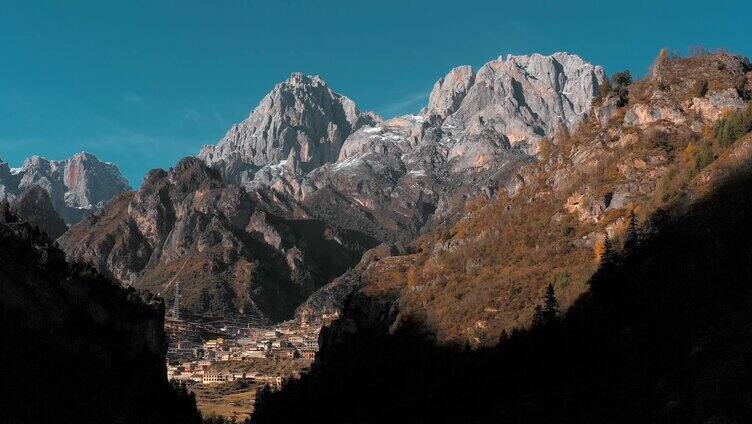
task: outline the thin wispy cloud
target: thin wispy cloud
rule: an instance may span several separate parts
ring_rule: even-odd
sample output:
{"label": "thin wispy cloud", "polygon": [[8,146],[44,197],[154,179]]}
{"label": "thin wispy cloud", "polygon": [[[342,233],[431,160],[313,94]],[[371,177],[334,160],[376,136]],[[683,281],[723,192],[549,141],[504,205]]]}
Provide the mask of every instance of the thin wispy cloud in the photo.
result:
{"label": "thin wispy cloud", "polygon": [[4,151],[25,149],[29,146],[39,146],[44,144],[45,140],[38,138],[10,138],[0,137],[0,155]]}
{"label": "thin wispy cloud", "polygon": [[[381,108],[381,115],[393,115],[397,114],[404,113],[409,110],[412,110],[411,106],[414,106],[420,102],[424,102],[428,97],[428,93],[424,93],[414,94]],[[412,111],[417,112],[417,109]]]}
{"label": "thin wispy cloud", "polygon": [[228,125],[227,121],[221,113],[217,109],[212,107],[211,110],[201,111],[194,108],[183,108],[177,111],[176,114],[179,119],[190,122],[190,123],[199,125],[218,126],[224,127]]}
{"label": "thin wispy cloud", "polygon": [[[126,123],[106,117],[98,117],[98,128],[96,132],[68,140],[67,145],[76,146],[76,151],[85,150],[94,154],[102,160],[114,162],[129,181],[132,187],[136,188],[140,186],[144,176],[150,170],[156,168],[167,168],[174,165],[182,157],[196,155],[202,145],[215,142],[213,138],[206,139],[206,135],[193,134],[187,135],[183,132],[157,130],[136,130]],[[173,114],[171,128],[185,121],[179,115]]]}
{"label": "thin wispy cloud", "polygon": [[143,106],[144,102],[143,98],[137,93],[125,93],[121,96],[120,105],[126,107]]}
{"label": "thin wispy cloud", "polygon": [[180,158],[197,154],[199,147],[207,142],[205,140],[165,135],[151,134],[135,131],[122,130],[108,134],[78,140],[73,144],[96,155],[102,160],[114,162],[129,181],[132,187],[138,188],[147,172],[155,168],[166,168],[174,165]]}

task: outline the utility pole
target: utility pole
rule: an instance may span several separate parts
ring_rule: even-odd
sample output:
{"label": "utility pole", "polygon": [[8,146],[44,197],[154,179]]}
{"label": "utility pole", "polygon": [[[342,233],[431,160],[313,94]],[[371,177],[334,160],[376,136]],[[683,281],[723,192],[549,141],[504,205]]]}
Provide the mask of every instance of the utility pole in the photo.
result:
{"label": "utility pole", "polygon": [[179,320],[179,300],[181,296],[180,293],[180,283],[176,281],[175,288],[174,300],[173,309],[173,317],[175,320]]}

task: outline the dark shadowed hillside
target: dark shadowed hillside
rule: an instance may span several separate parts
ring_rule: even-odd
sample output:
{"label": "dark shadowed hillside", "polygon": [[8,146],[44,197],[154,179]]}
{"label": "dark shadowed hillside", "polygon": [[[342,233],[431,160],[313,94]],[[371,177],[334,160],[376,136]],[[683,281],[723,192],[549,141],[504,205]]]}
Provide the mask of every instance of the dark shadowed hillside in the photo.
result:
{"label": "dark shadowed hillside", "polygon": [[[536,162],[521,169],[522,181],[515,193],[498,190],[495,196],[480,195],[467,200],[460,219],[439,224],[413,242],[407,252],[377,261],[357,273],[364,290],[376,296],[399,296],[400,302],[399,319],[416,319],[441,340],[476,345],[493,344],[503,332],[530,325],[536,303],[550,283],[565,310],[587,289],[587,282],[598,265],[598,252],[607,236],[613,241],[622,241],[632,212],[642,221],[659,209],[666,209],[686,195],[688,184],[725,154],[740,136],[752,129],[752,109],[747,100],[752,94],[752,67],[747,59],[720,53],[681,58],[660,54],[648,78],[633,83],[628,73],[615,73],[611,85],[604,88],[587,119],[575,130],[540,141],[543,149]],[[717,188],[717,179],[712,178],[705,184]]]}
{"label": "dark shadowed hillside", "polygon": [[752,329],[752,246],[749,242],[752,232],[752,175],[747,171],[741,176],[726,179],[708,195],[688,205],[657,213],[629,237],[623,256],[606,249],[601,267],[589,282],[590,290],[577,300],[562,319],[543,316],[529,331],[517,331],[502,337],[497,347],[472,350],[454,345],[437,346],[432,337],[403,322],[399,331],[390,331],[399,307],[392,299],[373,298],[360,291],[350,300],[341,319],[323,335],[322,348],[310,373],[277,393],[262,393],[252,423],[325,422],[329,423],[384,422],[548,422],[626,422],[743,423],[752,419]]}
{"label": "dark shadowed hillside", "polygon": [[471,202],[463,219],[425,234],[403,252],[368,263],[348,276],[356,290],[348,299],[341,318],[322,334],[320,351],[311,372],[276,393],[261,392],[252,423],[318,422],[376,423],[385,422],[546,422],[675,422],[742,423],[752,418],[752,392],[747,384],[752,374],[750,333],[752,297],[750,256],[752,172],[752,108],[749,104],[751,68],[748,60],[724,54],[705,54],[684,59],[661,53],[647,79],[633,83],[628,73],[618,73],[602,91],[590,119],[573,132],[542,143],[545,148],[537,165],[526,170],[525,185],[515,195]]}
{"label": "dark shadowed hillside", "polygon": [[182,387],[174,387],[167,382],[165,366],[166,339],[163,327],[164,305],[160,300],[110,282],[88,266],[66,263],[64,255],[40,230],[18,220],[5,204],[0,207],[0,361],[3,370],[0,374],[0,422],[21,423],[85,423],[89,422],[146,423],[198,423],[200,419],[193,400]]}
{"label": "dark shadowed hillside", "polygon": [[45,190],[38,186],[31,186],[22,193],[15,201],[13,207],[16,214],[31,225],[36,226],[43,231],[53,240],[57,239],[67,230],[67,226],[54,209],[49,196]]}

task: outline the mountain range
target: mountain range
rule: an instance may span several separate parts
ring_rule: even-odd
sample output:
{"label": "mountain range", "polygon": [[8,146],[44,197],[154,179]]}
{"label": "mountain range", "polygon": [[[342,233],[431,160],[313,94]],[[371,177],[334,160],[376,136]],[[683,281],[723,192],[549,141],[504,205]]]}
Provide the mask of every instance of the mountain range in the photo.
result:
{"label": "mountain range", "polygon": [[[652,202],[648,195],[656,191],[673,158],[661,147],[675,138],[690,139],[725,112],[745,106],[746,62],[729,55],[693,59],[703,78],[678,75],[670,60],[657,61],[650,78],[626,89],[627,82],[609,82],[602,68],[569,53],[500,57],[475,70],[466,65],[451,70],[435,84],[421,114],[384,119],[371,112],[361,112],[352,100],[332,90],[320,77],[296,74],[274,87],[245,120],[233,126],[218,144],[204,147],[196,158],[186,158],[169,171],[152,170],[138,191],[130,191],[115,167],[83,153],[61,162],[32,157],[19,169],[7,169],[2,180],[7,199],[18,199],[20,213],[50,214],[43,193],[24,193],[30,187],[43,187],[54,209],[72,228],[66,232],[54,219],[36,219],[58,242],[71,259],[88,261],[114,280],[170,297],[164,289],[177,279],[183,284],[185,311],[205,316],[229,316],[273,322],[296,316],[314,316],[343,303],[346,294],[372,274],[385,281],[369,264],[386,255],[405,275],[399,279],[431,283],[410,296],[424,297],[419,313],[448,338],[468,338],[477,342],[530,320],[533,297],[547,278],[567,282],[559,294],[566,305],[582,294],[592,265],[551,266],[487,265],[488,255],[458,261],[457,249],[490,249],[493,237],[487,234],[480,240],[456,236],[458,225],[473,234],[473,218],[504,200],[517,217],[514,225],[528,225],[535,213],[544,213],[540,220],[554,220],[582,238],[571,245],[572,254],[585,255],[604,235],[617,236],[625,224],[625,212]],[[497,285],[517,303],[512,308],[498,300],[442,303],[450,274],[458,281],[473,280],[462,287]],[[652,154],[614,156],[613,146],[646,145]],[[539,256],[541,244],[527,240],[536,249],[510,247],[521,259]],[[455,262],[451,273],[434,280],[446,254]],[[499,266],[505,281],[488,282],[490,270]],[[606,181],[581,185],[593,172]],[[536,230],[512,234],[530,239]],[[517,202],[539,204],[534,210]],[[715,60],[719,65],[707,65],[699,60]],[[366,251],[380,244],[379,250],[364,256]],[[446,319],[454,328],[441,328]]]}
{"label": "mountain range", "polygon": [[455,68],[434,85],[428,104],[421,114],[384,120],[372,112],[361,112],[351,100],[333,91],[320,77],[296,74],[274,87],[244,122],[234,125],[216,146],[205,146],[198,155],[201,161],[185,159],[172,170],[150,172],[139,191],[123,195],[74,226],[59,242],[71,258],[87,260],[120,282],[157,291],[175,277],[184,282],[185,307],[191,312],[212,316],[231,315],[276,320],[290,318],[294,310],[316,290],[328,285],[358,262],[364,251],[381,243],[406,243],[437,223],[461,217],[467,200],[481,194],[491,199],[499,189],[512,194],[523,184],[522,169],[537,159],[541,140],[572,129],[589,118],[590,106],[605,78],[604,71],[573,54],[559,53],[549,56],[510,56],[492,61],[475,71],[468,67]]}
{"label": "mountain range", "polygon": [[752,68],[748,59],[723,53],[705,53],[685,58],[660,53],[646,78],[634,82],[627,72],[615,73],[593,101],[591,115],[573,131],[555,134],[539,143],[538,159],[520,170],[523,183],[515,193],[503,192],[491,200],[478,195],[460,220],[436,226],[403,248],[355,268],[342,282],[353,290],[343,301],[340,318],[323,331],[315,363],[299,380],[291,380],[278,392],[260,392],[250,423],[429,422],[434,423],[557,422],[747,422],[751,415],[752,393],[746,389],[750,375],[748,334],[750,326],[749,253],[752,132]]}
{"label": "mountain range", "polygon": [[[726,53],[700,53],[684,58],[661,51],[646,77],[635,81],[627,70],[607,77],[603,69],[569,53],[501,57],[478,68],[459,66],[437,81],[421,113],[384,119],[332,90],[320,77],[296,74],[274,87],[245,120],[233,126],[222,140],[164,170],[151,170],[138,190],[132,192],[114,167],[84,153],[60,162],[31,157],[19,170],[0,163],[3,202],[0,235],[19,249],[0,249],[0,254],[34,257],[27,268],[6,271],[66,282],[49,303],[86,326],[116,326],[131,343],[127,349],[105,337],[86,342],[92,357],[106,368],[109,355],[124,355],[123,363],[147,363],[148,373],[138,376],[163,397],[176,401],[155,376],[164,333],[152,331],[164,309],[163,302],[135,289],[145,289],[169,299],[180,281],[182,313],[199,318],[226,318],[258,323],[313,319],[325,312],[340,312],[338,319],[322,330],[315,365],[277,392],[261,391],[251,423],[319,422],[745,422],[752,398],[744,383],[750,376],[748,261],[749,166],[752,161],[752,67],[748,59]],[[5,311],[26,303],[29,290],[45,294],[40,285],[26,285],[3,298]],[[104,307],[95,288],[101,286],[118,305]],[[32,318],[26,323],[37,340],[45,334]],[[110,402],[115,416],[127,416],[122,402]],[[34,227],[56,237],[59,250]],[[108,307],[122,308],[123,317],[107,315]],[[30,224],[19,223],[11,209]]]}
{"label": "mountain range", "polygon": [[279,321],[291,317],[296,307],[318,288],[344,272],[357,261],[365,250],[376,245],[376,241],[356,232],[335,228],[320,221],[281,217],[272,214],[240,186],[223,182],[220,174],[196,158],[185,158],[169,171],[155,170],[148,174],[139,191],[123,193],[107,204],[103,209],[88,216],[65,233],[58,241],[69,257],[89,262],[116,281],[168,296],[172,293],[163,290],[170,281],[181,282],[182,303],[190,313],[217,318],[239,317],[250,320]]}
{"label": "mountain range", "polygon": [[561,129],[572,129],[585,120],[604,77],[602,68],[589,64],[574,54],[558,53],[550,56],[510,56],[489,62],[476,72],[467,66],[454,69],[434,85],[427,107],[418,115],[402,116],[384,121],[373,113],[361,113],[350,100],[331,91],[319,77],[305,77],[297,73],[273,90],[245,121],[233,127],[218,145],[205,147],[199,155],[206,163],[259,196],[276,200],[271,206],[284,214],[305,214],[344,228],[362,232],[381,241],[410,241],[434,220],[447,219],[460,208],[466,199],[482,190],[490,195],[501,185],[506,190],[515,190],[519,182],[518,167],[535,159],[540,139]]}

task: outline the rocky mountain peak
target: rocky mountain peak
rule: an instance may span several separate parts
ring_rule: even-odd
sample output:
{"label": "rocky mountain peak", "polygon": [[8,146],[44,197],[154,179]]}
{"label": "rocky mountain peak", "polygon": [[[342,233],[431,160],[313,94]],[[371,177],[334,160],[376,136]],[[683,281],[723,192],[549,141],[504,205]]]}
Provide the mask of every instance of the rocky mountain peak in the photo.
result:
{"label": "rocky mountain peak", "polygon": [[205,146],[198,156],[211,166],[221,170],[224,177],[230,181],[250,181],[258,169],[266,165],[274,165],[286,159],[294,149],[304,168],[311,169],[336,160],[343,142],[351,133],[364,125],[373,125],[381,119],[373,113],[361,113],[353,101],[335,92],[318,76],[308,76],[295,72],[285,81],[276,85],[273,90],[262,99],[249,118],[233,126],[217,146]]}
{"label": "rocky mountain peak", "polygon": [[453,128],[459,128],[471,135],[478,135],[490,130],[505,136],[513,147],[518,146],[531,155],[537,152],[537,141],[544,136],[552,134],[561,126],[571,130],[586,120],[592,104],[605,77],[602,67],[590,64],[577,55],[560,52],[547,56],[537,54],[517,56],[510,55],[491,61],[480,68],[472,84],[453,113],[447,116],[445,123]]}
{"label": "rocky mountain peak", "polygon": [[12,201],[27,189],[37,186],[43,188],[48,194],[55,210],[65,222],[71,224],[79,221],[85,213],[99,207],[117,194],[131,189],[127,182],[115,165],[101,161],[95,156],[85,151],[64,160],[51,160],[35,155],[25,159],[21,168],[11,168],[6,165],[0,167],[0,196]]}
{"label": "rocky mountain peak", "polygon": [[169,170],[166,175],[166,179],[169,183],[180,186],[180,190],[187,193],[195,190],[202,186],[217,187],[221,185],[222,181],[220,174],[215,170],[210,168],[202,161],[198,158],[194,157],[187,157],[180,160],[175,167]]}
{"label": "rocky mountain peak", "polygon": [[453,69],[444,77],[439,80],[435,83],[430,95],[428,106],[420,113],[426,117],[434,115],[438,116],[442,120],[456,111],[475,80],[475,74],[471,66],[465,65]]}
{"label": "rocky mountain peak", "polygon": [[427,105],[419,115],[408,115],[381,121],[378,117],[360,112],[351,100],[332,91],[320,77],[294,74],[287,80],[275,86],[246,121],[234,126],[218,145],[206,147],[199,155],[205,162],[222,173],[226,180],[239,182],[257,198],[287,214],[311,216],[337,226],[362,232],[381,241],[409,240],[420,232],[435,217],[441,221],[463,207],[467,197],[481,190],[492,194],[499,185],[513,192],[520,186],[517,168],[533,160],[539,150],[538,141],[561,128],[573,129],[586,119],[605,76],[602,68],[588,63],[578,56],[566,53],[549,55],[509,56],[488,62],[476,72],[469,66],[459,66],[435,83]]}

